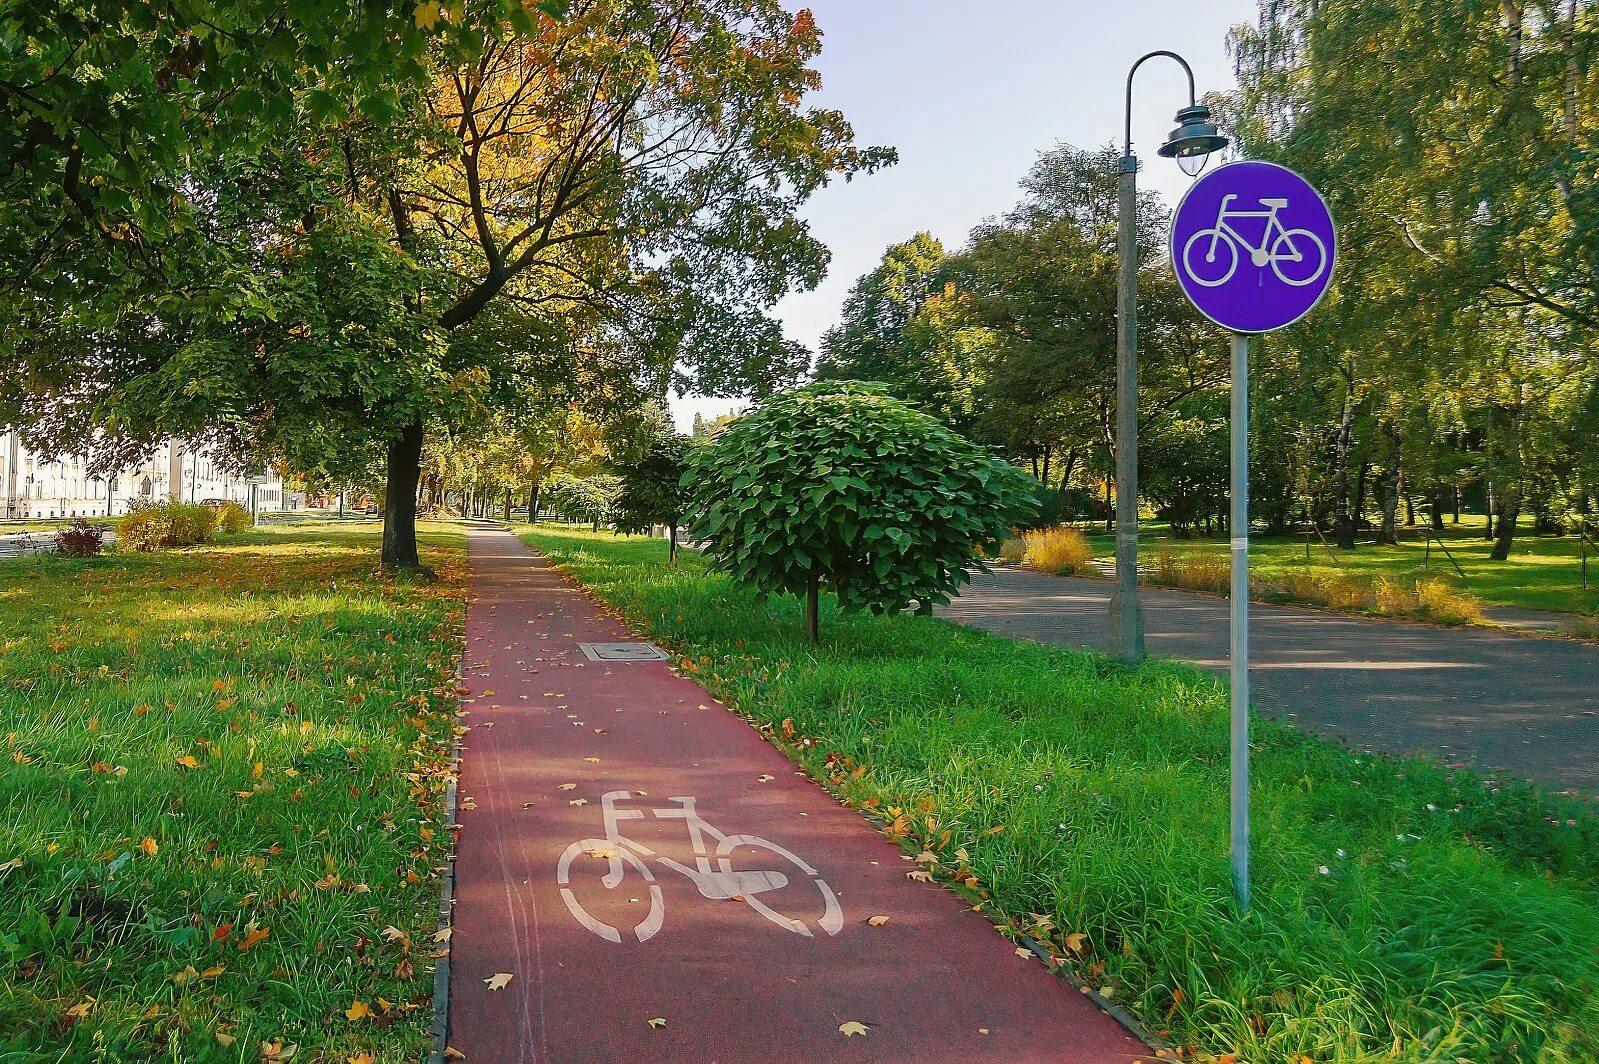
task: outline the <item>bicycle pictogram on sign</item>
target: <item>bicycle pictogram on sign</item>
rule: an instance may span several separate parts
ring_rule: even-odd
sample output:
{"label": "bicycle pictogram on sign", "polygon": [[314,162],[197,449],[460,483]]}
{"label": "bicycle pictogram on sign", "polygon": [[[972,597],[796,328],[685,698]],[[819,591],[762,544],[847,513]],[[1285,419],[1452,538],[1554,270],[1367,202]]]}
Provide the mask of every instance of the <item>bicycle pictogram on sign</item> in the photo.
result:
{"label": "bicycle pictogram on sign", "polygon": [[[1321,276],[1327,265],[1327,250],[1318,235],[1306,228],[1285,228],[1278,215],[1289,205],[1287,197],[1267,197],[1260,200],[1261,210],[1245,210],[1229,206],[1240,197],[1232,192],[1223,197],[1213,227],[1193,233],[1183,248],[1183,266],[1194,283],[1214,288],[1230,280],[1239,266],[1241,250],[1249,252],[1249,262],[1256,267],[1269,267],[1283,283],[1297,287],[1311,284]],[[1258,244],[1253,243],[1231,223],[1234,219],[1265,218],[1265,229]]]}
{"label": "bicycle pictogram on sign", "polygon": [[[709,900],[740,900],[775,925],[806,937],[814,937],[813,926],[828,935],[837,935],[844,922],[837,896],[814,867],[780,845],[751,834],[724,834],[698,815],[694,796],[667,798],[675,806],[642,810],[617,806],[632,796],[628,790],[606,792],[601,798],[604,837],[576,840],[565,849],[557,866],[557,883],[568,910],[586,929],[607,940],[619,944],[625,935],[642,943],[654,936],[665,923],[665,897],[648,861],[690,879],[702,897]],[[692,866],[672,859],[622,834],[622,821],[642,819],[649,815],[662,820],[683,820],[695,856]],[[595,904],[621,887],[632,870],[647,888],[648,908],[631,926],[618,928],[592,915],[580,894]],[[782,912],[762,896],[784,891],[791,883],[808,884],[815,890],[800,892],[808,901],[798,915]],[[754,868],[738,867],[753,860]],[[793,892],[783,894],[791,902]]]}

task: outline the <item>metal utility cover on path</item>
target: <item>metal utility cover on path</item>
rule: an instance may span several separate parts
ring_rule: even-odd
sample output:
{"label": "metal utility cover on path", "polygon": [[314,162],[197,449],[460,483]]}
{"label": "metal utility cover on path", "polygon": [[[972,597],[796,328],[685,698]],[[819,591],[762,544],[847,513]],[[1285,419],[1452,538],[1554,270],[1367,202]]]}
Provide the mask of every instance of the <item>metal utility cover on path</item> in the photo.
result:
{"label": "metal utility cover on path", "polygon": [[579,646],[585,656],[591,661],[601,662],[630,661],[662,661],[670,659],[670,655],[651,643],[643,642],[618,642],[614,643],[580,643]]}

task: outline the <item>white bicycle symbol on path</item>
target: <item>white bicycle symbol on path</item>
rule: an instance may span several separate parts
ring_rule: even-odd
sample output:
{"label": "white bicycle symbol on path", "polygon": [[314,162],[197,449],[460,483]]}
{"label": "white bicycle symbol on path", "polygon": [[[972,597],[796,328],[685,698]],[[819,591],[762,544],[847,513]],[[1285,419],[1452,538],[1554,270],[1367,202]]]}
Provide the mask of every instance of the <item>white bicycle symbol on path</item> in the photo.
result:
{"label": "white bicycle symbol on path", "polygon": [[[608,941],[621,943],[623,931],[591,916],[575,895],[588,862],[608,870],[596,881],[609,892],[620,886],[630,867],[648,884],[649,912],[627,932],[641,943],[653,937],[662,927],[665,915],[663,894],[645,859],[688,877],[706,900],[740,899],[774,924],[807,937],[814,937],[809,922],[775,911],[760,895],[784,889],[790,882],[789,875],[773,869],[734,870],[735,851],[742,847],[764,851],[797,870],[801,879],[807,879],[821,895],[815,925],[830,936],[842,929],[843,913],[834,892],[814,868],[784,847],[750,834],[726,835],[698,816],[695,797],[669,797],[676,807],[650,809],[655,818],[684,820],[694,850],[694,867],[658,854],[645,845],[622,836],[621,821],[646,817],[643,810],[617,808],[617,803],[631,797],[629,790],[606,792],[601,799],[605,837],[582,839],[567,846],[560,859],[556,875],[561,895],[572,915],[587,929]],[[715,840],[716,869],[712,867],[706,839]]]}
{"label": "white bicycle symbol on path", "polygon": [[[1194,233],[1183,246],[1182,260],[1185,271],[1194,282],[1205,287],[1217,287],[1231,279],[1238,268],[1241,248],[1249,251],[1251,265],[1262,268],[1268,266],[1284,284],[1299,287],[1315,282],[1327,267],[1327,252],[1322,240],[1312,231],[1302,228],[1286,229],[1277,214],[1288,206],[1288,198],[1263,198],[1259,201],[1264,210],[1228,209],[1238,194],[1227,194],[1222,199],[1214,226]],[[1252,244],[1230,224],[1230,219],[1265,218],[1266,224],[1259,245]],[[1195,252],[1203,248],[1203,255],[1196,259]]]}

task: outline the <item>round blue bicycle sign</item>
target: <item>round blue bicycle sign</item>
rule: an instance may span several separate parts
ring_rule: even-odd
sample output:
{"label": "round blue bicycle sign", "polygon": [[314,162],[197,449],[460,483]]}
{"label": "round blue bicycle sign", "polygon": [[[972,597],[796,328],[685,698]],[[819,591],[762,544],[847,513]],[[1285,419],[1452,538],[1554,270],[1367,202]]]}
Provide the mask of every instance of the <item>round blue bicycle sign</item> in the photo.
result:
{"label": "round blue bicycle sign", "polygon": [[1261,333],[1280,329],[1300,319],[1315,305],[1330,284],[1337,252],[1332,213],[1317,191],[1300,175],[1275,163],[1244,161],[1224,165],[1191,185],[1173,217],[1170,247],[1175,273],[1187,297],[1202,314],[1223,327],[1239,333]]}

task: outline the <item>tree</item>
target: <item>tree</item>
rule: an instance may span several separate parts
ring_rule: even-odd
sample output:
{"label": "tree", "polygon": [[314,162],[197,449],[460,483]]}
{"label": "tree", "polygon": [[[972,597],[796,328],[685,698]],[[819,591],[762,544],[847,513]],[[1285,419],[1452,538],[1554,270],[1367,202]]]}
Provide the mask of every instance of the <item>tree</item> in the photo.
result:
{"label": "tree", "polygon": [[[525,8],[428,3],[414,9],[427,37],[406,36],[405,69],[420,65],[426,76],[382,86],[383,105],[356,109],[343,95],[314,89],[285,94],[287,110],[259,137],[178,162],[169,183],[180,210],[199,219],[180,254],[145,303],[123,299],[110,312],[63,315],[46,297],[8,303],[7,337],[43,336],[4,380],[26,391],[29,410],[62,410],[41,443],[96,431],[109,450],[165,434],[223,436],[243,446],[335,463],[327,450],[381,457],[387,471],[383,561],[416,565],[414,511],[426,432],[481,406],[517,411],[531,367],[558,353],[572,373],[594,358],[625,366],[656,389],[673,379],[715,393],[765,392],[794,377],[804,359],[767,313],[782,293],[818,282],[827,258],[795,211],[823,183],[892,161],[891,150],[859,148],[838,112],[803,107],[821,37],[808,12],[791,15],[774,0],[728,6],[718,0],[588,0],[557,21]],[[166,299],[177,288],[208,293],[207,299]]]}
{"label": "tree", "polygon": [[887,249],[880,264],[855,282],[840,312],[840,321],[824,333],[816,373],[817,379],[883,382],[893,394],[958,427],[970,419],[973,411],[972,393],[987,335],[973,331],[969,305],[948,275],[944,246],[935,238],[924,231]]}
{"label": "tree", "polygon": [[692,439],[678,434],[667,424],[662,431],[656,431],[643,445],[642,452],[630,460],[616,463],[614,469],[622,484],[615,507],[618,527],[622,531],[643,531],[656,524],[665,524],[669,531],[669,559],[675,565],[679,529],[689,502],[689,491],[683,482],[690,465],[690,455],[696,445]]}
{"label": "tree", "polygon": [[819,383],[774,397],[736,421],[694,457],[688,479],[692,490],[693,536],[704,543],[712,563],[765,594],[804,595],[808,638],[817,641],[819,590],[824,583],[834,590],[844,611],[898,612],[914,601],[922,612],[949,599],[1013,525],[1025,521],[1035,506],[1025,474],[876,386],[847,383]]}
{"label": "tree", "polygon": [[560,474],[553,479],[549,489],[552,506],[567,517],[589,520],[597,532],[602,522],[609,522],[615,517],[622,486],[621,478],[608,474],[598,474],[582,477]]}

